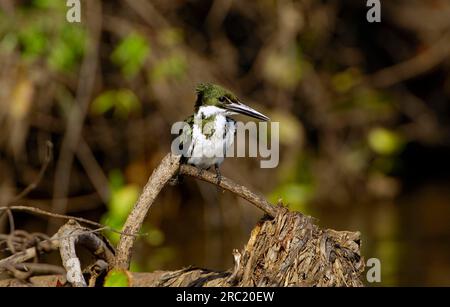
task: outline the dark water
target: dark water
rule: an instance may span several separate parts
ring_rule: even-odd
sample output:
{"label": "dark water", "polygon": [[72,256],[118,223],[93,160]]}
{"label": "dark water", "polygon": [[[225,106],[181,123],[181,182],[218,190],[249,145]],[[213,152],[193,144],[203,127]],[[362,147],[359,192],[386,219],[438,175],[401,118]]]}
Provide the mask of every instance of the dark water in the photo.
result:
{"label": "dark water", "polygon": [[[341,207],[325,206],[310,208],[321,227],[339,230],[361,231],[362,236],[362,252],[365,259],[378,258],[381,264],[381,283],[367,283],[368,286],[393,285],[405,285],[450,286],[450,184],[439,183],[423,186],[414,190],[394,201],[365,204],[355,204]],[[199,213],[199,205],[192,204],[190,209],[183,213],[183,219],[175,214],[173,223],[167,222],[163,228],[167,236],[165,247],[173,246],[172,260],[154,264],[160,269],[176,269],[189,265],[221,270],[230,268],[232,264],[232,250],[236,248],[241,249],[248,239],[249,233],[261,215],[256,209],[240,200],[236,203],[230,195],[220,193],[215,197],[230,197],[230,205],[226,207],[218,205],[214,200]],[[148,250],[149,255],[155,254],[155,250]]]}
{"label": "dark water", "polygon": [[393,202],[384,202],[352,206],[347,208],[321,208],[318,212],[319,224],[323,226],[338,229],[359,230],[362,235],[362,253],[366,260],[370,258],[378,258],[381,263],[381,284],[367,284],[370,285],[407,285],[450,286],[450,184],[431,184],[419,188]]}

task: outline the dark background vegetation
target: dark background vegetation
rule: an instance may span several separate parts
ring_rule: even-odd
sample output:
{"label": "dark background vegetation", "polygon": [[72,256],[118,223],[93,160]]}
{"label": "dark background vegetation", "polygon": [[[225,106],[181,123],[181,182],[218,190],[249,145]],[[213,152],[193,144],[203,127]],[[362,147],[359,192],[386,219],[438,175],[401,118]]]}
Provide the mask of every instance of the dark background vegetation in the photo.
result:
{"label": "dark background vegetation", "polygon": [[[450,285],[450,154],[450,2],[446,0],[410,0],[382,1],[382,23],[367,23],[364,0],[290,1],[261,0],[257,1],[164,1],[160,0],[82,1],[82,23],[69,24],[65,18],[65,1],[38,0],[28,1],[0,0],[0,205],[26,205],[97,220],[119,229],[151,172],[170,148],[172,123],[185,118],[193,112],[195,85],[200,82],[215,82],[231,89],[246,102],[280,123],[280,165],[274,169],[260,169],[258,159],[229,158],[222,166],[222,174],[265,195],[275,204],[280,198],[292,209],[314,216],[322,227],[362,231],[364,257],[381,259],[383,285]],[[232,265],[231,249],[242,247],[261,212],[213,186],[187,178],[181,185],[166,188],[151,211],[134,255],[132,270],[177,269],[190,264],[215,269],[226,269]],[[14,212],[15,228],[52,234],[60,222]],[[20,199],[14,198],[36,179],[45,164],[46,140],[52,141],[54,156],[35,189]],[[9,233],[8,219],[5,215],[0,220],[0,232]],[[8,255],[5,245],[0,245],[1,253]]]}

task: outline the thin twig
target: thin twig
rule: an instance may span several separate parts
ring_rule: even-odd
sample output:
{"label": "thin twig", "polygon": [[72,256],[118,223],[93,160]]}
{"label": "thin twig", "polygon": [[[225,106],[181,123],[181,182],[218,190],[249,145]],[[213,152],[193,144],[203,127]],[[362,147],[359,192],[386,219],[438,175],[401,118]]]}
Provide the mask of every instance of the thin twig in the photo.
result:
{"label": "thin twig", "polygon": [[450,32],[448,32],[428,49],[412,58],[405,61],[383,69],[378,71],[368,78],[367,82],[376,87],[388,87],[401,82],[422,74],[432,69],[447,58],[449,57],[450,51]]}
{"label": "thin twig", "polygon": [[12,212],[10,208],[6,208],[6,211],[8,215],[10,231],[10,234],[14,232],[15,230],[15,225],[14,218]]}
{"label": "thin twig", "polygon": [[101,198],[104,203],[108,202],[110,195],[108,179],[105,175],[101,167],[98,163],[96,159],[89,146],[82,136],[80,138],[79,145],[77,148],[76,154],[80,162],[85,170],[88,177],[90,179],[98,194]]}
{"label": "thin twig", "polygon": [[46,151],[44,160],[38,175],[33,182],[28,185],[24,190],[13,198],[10,202],[10,203],[15,202],[21,199],[27,195],[38,186],[39,183],[42,179],[53,157],[53,145],[50,141],[46,141]]}
{"label": "thin twig", "polygon": [[[33,182],[28,185],[22,192],[15,196],[7,204],[8,206],[12,203],[16,202],[21,199],[27,195],[38,186],[39,183],[42,179],[49,165],[53,158],[53,145],[50,141],[46,141],[46,151],[43,163],[42,164],[39,172],[38,175]],[[2,217],[5,212],[9,213],[7,210],[3,212],[0,212],[0,218]],[[10,228],[11,226],[11,218],[10,220]]]}
{"label": "thin twig", "polygon": [[217,185],[223,189],[231,192],[248,201],[272,217],[275,217],[277,212],[278,212],[277,208],[262,197],[257,195],[244,186],[238,184],[227,178],[222,176],[219,184],[217,181],[216,175],[208,171],[204,171],[200,173],[196,167],[189,165],[182,165],[180,168],[180,175],[186,175]]}
{"label": "thin twig", "polygon": [[28,212],[51,217],[56,218],[69,220],[70,219],[76,220],[80,222],[94,226],[101,227],[105,227],[105,226],[99,223],[86,219],[80,217],[76,217],[60,214],[50,212],[37,208],[25,206],[12,206],[8,207],[0,207],[0,211],[5,210],[25,211]]}
{"label": "thin twig", "polygon": [[49,212],[38,208],[25,206],[11,206],[9,207],[0,207],[0,211],[5,210],[9,210],[24,211],[41,215],[52,217],[54,218],[70,220],[71,219],[83,223],[98,227],[99,227],[103,230],[107,230],[126,236],[133,236],[146,235],[144,234],[135,234],[133,235],[126,233],[120,231],[105,225],[83,218]]}
{"label": "thin twig", "polygon": [[63,267],[56,265],[47,264],[43,263],[19,263],[21,264],[16,264],[14,267],[19,270],[29,272],[27,271],[31,271],[32,275],[32,276],[41,275],[51,275],[56,274],[60,275],[65,274],[65,271]]}

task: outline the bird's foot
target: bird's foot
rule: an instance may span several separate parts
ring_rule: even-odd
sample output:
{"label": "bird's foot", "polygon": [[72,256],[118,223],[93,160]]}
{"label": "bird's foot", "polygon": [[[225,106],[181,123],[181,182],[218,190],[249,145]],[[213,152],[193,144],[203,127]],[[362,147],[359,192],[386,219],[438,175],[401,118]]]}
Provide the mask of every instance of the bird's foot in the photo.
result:
{"label": "bird's foot", "polygon": [[219,166],[217,165],[215,165],[216,178],[217,180],[217,185],[220,185],[222,177],[220,171]]}
{"label": "bird's foot", "polygon": [[183,176],[181,175],[180,174],[178,170],[177,173],[168,181],[169,185],[174,186],[175,186],[183,182]]}
{"label": "bird's foot", "polygon": [[181,183],[182,179],[182,177],[180,175],[176,175],[174,176],[170,179],[168,183],[170,184],[168,185],[175,186]]}
{"label": "bird's foot", "polygon": [[201,177],[203,175],[204,169],[200,167],[196,166],[198,172],[198,176]]}

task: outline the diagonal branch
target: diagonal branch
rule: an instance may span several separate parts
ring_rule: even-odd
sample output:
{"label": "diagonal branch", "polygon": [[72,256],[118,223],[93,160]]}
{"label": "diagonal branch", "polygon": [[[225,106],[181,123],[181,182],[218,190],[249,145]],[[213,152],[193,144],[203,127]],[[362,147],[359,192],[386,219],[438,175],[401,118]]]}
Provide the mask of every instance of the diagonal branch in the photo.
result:
{"label": "diagonal branch", "polygon": [[217,185],[221,188],[225,190],[229,191],[246,200],[257,207],[263,211],[271,217],[275,217],[277,212],[278,212],[277,207],[274,206],[262,197],[254,193],[244,186],[238,184],[227,178],[222,176],[220,183],[217,182],[216,175],[210,172],[204,172],[200,173],[196,167],[188,165],[182,165],[180,168],[180,175],[185,175],[193,177],[201,180],[207,182]]}
{"label": "diagonal branch", "polygon": [[151,206],[159,193],[166,184],[175,174],[179,168],[181,156],[175,156],[171,154],[167,154],[157,168],[153,172],[143,190],[137,202],[131,212],[128,216],[123,228],[123,232],[131,235],[129,236],[121,235],[117,248],[117,253],[115,267],[117,268],[128,269],[130,264],[132,250],[135,239],[133,235],[138,233]]}
{"label": "diagonal branch", "polygon": [[437,66],[447,58],[450,56],[450,32],[448,32],[428,49],[412,58],[405,61],[383,69],[372,75],[367,81],[374,85],[376,87],[388,87],[404,81],[424,73],[432,69]]}
{"label": "diagonal branch", "polygon": [[187,175],[217,185],[225,190],[229,191],[248,201],[263,211],[271,217],[275,217],[279,209],[268,202],[268,201],[252,192],[244,186],[235,183],[229,179],[222,177],[220,184],[213,173],[205,171],[200,173],[197,168],[187,165],[180,165],[180,156],[176,156],[168,153],[157,168],[153,172],[144,188],[142,193],[126,221],[123,228],[122,232],[128,234],[128,236],[122,235],[117,247],[116,268],[127,269],[129,268],[135,237],[140,229],[146,216],[151,206],[159,193],[167,183],[178,171],[180,175]]}

